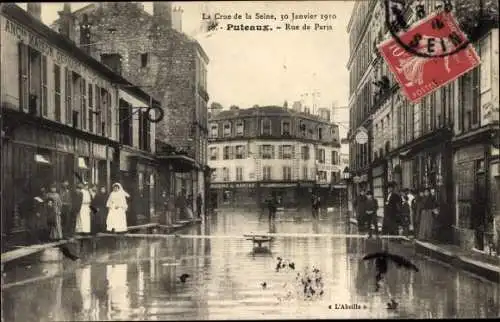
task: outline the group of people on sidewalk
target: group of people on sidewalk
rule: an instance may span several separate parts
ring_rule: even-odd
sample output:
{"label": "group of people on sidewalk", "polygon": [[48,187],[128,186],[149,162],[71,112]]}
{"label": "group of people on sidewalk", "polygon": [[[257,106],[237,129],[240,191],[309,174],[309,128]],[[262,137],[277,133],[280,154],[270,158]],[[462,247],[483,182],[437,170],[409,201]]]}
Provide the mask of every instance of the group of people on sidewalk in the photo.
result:
{"label": "group of people on sidewalk", "polygon": [[[193,200],[192,195],[186,196],[186,190],[182,189],[179,193],[175,199],[169,197],[167,191],[162,191],[161,196],[161,206],[160,224],[169,226],[174,224],[178,219],[194,219],[193,204]],[[197,217],[202,218],[203,197],[201,193],[199,193],[196,199],[196,207]]]}
{"label": "group of people on sidewalk", "polygon": [[[383,211],[382,234],[395,235],[400,235],[400,228],[404,234],[408,236],[413,233],[415,237],[421,240],[429,240],[433,239],[435,221],[439,213],[439,206],[436,194],[435,189],[431,188],[422,189],[418,194],[416,190],[404,189],[400,193],[395,189],[396,185],[391,182],[387,187],[388,194],[383,206]],[[380,206],[370,190],[366,191],[362,190],[358,196],[354,199],[354,207],[357,216],[358,226],[361,232],[368,232],[370,238],[374,233],[379,236],[378,219],[377,213]]]}
{"label": "group of people on sidewalk", "polygon": [[126,212],[128,208],[127,200],[130,196],[123,188],[120,183],[113,183],[112,192],[108,195],[105,187],[100,187],[99,192],[96,184],[91,187],[85,182],[78,184],[75,190],[71,189],[68,181],[64,181],[59,189],[55,182],[50,187],[48,192],[44,186],[40,189],[39,194],[26,204],[26,213],[31,214],[28,226],[32,243],[52,241],[72,238],[75,234],[84,235],[96,234],[104,231],[122,233],[127,231],[127,221]]}

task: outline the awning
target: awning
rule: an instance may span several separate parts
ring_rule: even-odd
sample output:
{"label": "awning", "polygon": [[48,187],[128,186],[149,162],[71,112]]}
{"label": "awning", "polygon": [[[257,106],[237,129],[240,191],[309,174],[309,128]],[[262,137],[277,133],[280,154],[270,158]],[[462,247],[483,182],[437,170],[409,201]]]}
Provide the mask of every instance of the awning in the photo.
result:
{"label": "awning", "polygon": [[162,160],[166,160],[170,161],[173,168],[175,172],[189,172],[193,170],[198,170],[201,168],[200,167],[194,159],[189,157],[185,155],[170,155],[166,156],[158,156],[158,159]]}

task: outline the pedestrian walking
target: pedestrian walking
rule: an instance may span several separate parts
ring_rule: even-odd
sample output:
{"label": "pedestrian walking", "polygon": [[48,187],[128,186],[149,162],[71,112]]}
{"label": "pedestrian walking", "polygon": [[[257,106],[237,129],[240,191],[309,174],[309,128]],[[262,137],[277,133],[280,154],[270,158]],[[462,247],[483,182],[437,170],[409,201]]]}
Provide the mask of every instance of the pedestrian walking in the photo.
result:
{"label": "pedestrian walking", "polygon": [[106,222],[107,231],[117,233],[123,233],[127,231],[127,221],[126,212],[128,208],[127,200],[130,196],[123,188],[120,183],[114,183],[112,187],[113,190],[110,195],[106,203],[106,207],[108,208],[108,214]]}
{"label": "pedestrian walking", "polygon": [[361,190],[355,200],[355,208],[358,224],[358,228],[362,228],[360,232],[362,233],[366,230],[365,229],[367,226],[365,222],[366,220],[366,215],[365,206],[367,198],[364,190]]}
{"label": "pedestrian walking", "polygon": [[50,186],[50,190],[47,194],[47,216],[49,232],[49,236],[50,240],[57,241],[63,239],[62,222],[61,214],[62,206],[62,201],[60,195],[57,191],[57,186],[55,182]]}
{"label": "pedestrian walking", "polygon": [[414,221],[414,230],[415,236],[418,236],[420,226],[421,214],[424,207],[425,196],[424,191],[425,190],[421,189],[415,199],[414,206],[415,210]]}
{"label": "pedestrian walking", "polygon": [[395,192],[395,184],[391,182],[388,185],[388,195],[385,203],[383,224],[382,233],[390,235],[398,235],[398,226],[400,221],[401,205],[401,198],[398,193]]}
{"label": "pedestrian walking", "polygon": [[73,236],[75,225],[76,224],[75,219],[76,218],[74,210],[72,207],[72,203],[73,193],[70,189],[69,183],[67,180],[62,183],[62,187],[60,191],[60,195],[62,204],[61,211],[61,216],[63,232],[63,237],[67,239]]}
{"label": "pedestrian walking", "polygon": [[424,195],[422,199],[422,206],[420,218],[418,239],[422,240],[431,240],[432,236],[434,221],[433,209],[435,204],[430,194],[430,189],[426,188],[424,191]]}
{"label": "pedestrian walking", "polygon": [[314,219],[318,219],[319,217],[319,210],[321,202],[320,197],[314,193],[313,192],[312,199],[312,215]]}
{"label": "pedestrian walking", "polygon": [[275,195],[276,194],[271,194],[267,200],[267,204],[269,215],[269,220],[271,220],[276,219],[276,215],[278,203],[277,199]]}
{"label": "pedestrian walking", "polygon": [[101,186],[98,192],[94,191],[94,196],[91,203],[91,207],[93,210],[93,215],[91,223],[92,229],[93,234],[101,233],[106,231],[106,223],[107,211],[106,207],[107,197],[107,192],[105,187]]}
{"label": "pedestrian walking", "polygon": [[202,195],[203,194],[199,193],[196,200],[197,210],[197,214],[198,218],[201,218],[203,204],[203,200]]}
{"label": "pedestrian walking", "polygon": [[366,198],[365,203],[363,207],[365,214],[363,215],[364,219],[363,223],[365,224],[365,230],[368,231],[369,235],[368,237],[371,238],[374,230],[377,237],[379,236],[378,221],[377,213],[378,209],[378,204],[377,200],[373,198],[373,193],[370,191],[366,191]]}
{"label": "pedestrian walking", "polygon": [[90,209],[91,201],[91,195],[89,191],[88,184],[83,182],[83,185],[79,185],[79,189],[77,193],[77,204],[80,205],[78,213],[76,220],[75,233],[80,234],[87,235],[91,233],[91,207]]}

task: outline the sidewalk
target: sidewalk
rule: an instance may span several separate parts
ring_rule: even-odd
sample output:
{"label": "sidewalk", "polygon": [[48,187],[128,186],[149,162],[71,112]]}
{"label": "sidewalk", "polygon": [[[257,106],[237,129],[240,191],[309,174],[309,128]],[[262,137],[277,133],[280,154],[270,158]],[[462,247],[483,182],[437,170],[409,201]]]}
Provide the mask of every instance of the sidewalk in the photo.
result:
{"label": "sidewalk", "polygon": [[[416,252],[421,254],[453,265],[487,279],[499,283],[500,281],[500,258],[497,256],[492,256],[472,250],[465,250],[456,245],[440,244],[436,242],[427,242],[415,240],[413,241]],[[349,219],[350,224],[357,225],[357,221],[354,217]]]}
{"label": "sidewalk", "polygon": [[[52,248],[82,239],[93,239],[102,235],[108,235],[106,234],[99,234],[96,236],[81,236],[75,237],[69,240],[65,240],[35,245],[19,246],[15,249],[1,254],[1,263],[2,273],[5,264],[43,251]],[[201,219],[195,218],[196,219],[179,221],[175,224],[171,226],[164,226],[154,223],[128,227],[128,234],[131,234],[144,232],[149,233],[158,228],[166,232],[164,234],[169,234],[175,231],[201,222]]]}

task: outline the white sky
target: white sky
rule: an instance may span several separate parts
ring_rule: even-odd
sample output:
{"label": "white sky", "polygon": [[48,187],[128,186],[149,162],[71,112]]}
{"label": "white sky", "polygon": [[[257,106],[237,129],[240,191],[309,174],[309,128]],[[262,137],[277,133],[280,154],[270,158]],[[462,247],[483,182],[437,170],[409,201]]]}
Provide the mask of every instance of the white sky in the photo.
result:
{"label": "white sky", "polygon": [[[280,14],[336,14],[336,19],[325,22],[334,28],[329,31],[294,31],[274,30],[269,32],[251,31],[233,31],[219,30],[209,37],[199,34],[197,38],[211,59],[208,68],[208,90],[212,101],[220,102],[226,108],[234,104],[246,109],[254,105],[282,105],[286,99],[290,103],[300,99],[303,93],[317,91],[321,93],[318,105],[328,107],[334,102],[338,106],[346,106],[348,101],[349,77],[346,67],[349,52],[348,35],[346,29],[354,1],[238,1],[226,2],[174,2],[173,5],[183,7],[183,31],[192,36],[199,30],[202,12],[231,14],[248,12],[254,17],[256,13],[274,14],[278,16],[276,21],[260,20],[219,21],[224,28],[227,23],[242,24],[282,24]],[[63,3],[42,3],[42,21],[48,25],[58,18],[57,11],[62,9]],[[348,109],[342,109],[337,112],[337,121],[344,122],[348,120]],[[152,13],[152,2],[143,2],[145,10]],[[71,10],[76,10],[90,3],[74,3]],[[307,20],[313,27],[317,20]],[[19,3],[20,6],[26,9],[26,3]]]}

